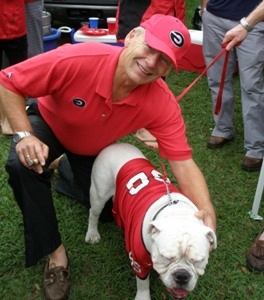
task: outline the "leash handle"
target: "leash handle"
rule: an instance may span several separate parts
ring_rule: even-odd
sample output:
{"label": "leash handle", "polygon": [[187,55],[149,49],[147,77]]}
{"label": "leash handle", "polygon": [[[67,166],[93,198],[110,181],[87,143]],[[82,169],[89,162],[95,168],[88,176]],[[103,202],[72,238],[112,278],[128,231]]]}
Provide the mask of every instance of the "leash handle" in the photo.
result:
{"label": "leash handle", "polygon": [[227,50],[226,53],[223,67],[222,72],[221,80],[220,85],[220,86],[217,99],[215,108],[215,112],[213,112],[217,115],[219,115],[221,109],[222,101],[222,97],[224,86],[225,78],[227,67],[229,57],[229,53]]}

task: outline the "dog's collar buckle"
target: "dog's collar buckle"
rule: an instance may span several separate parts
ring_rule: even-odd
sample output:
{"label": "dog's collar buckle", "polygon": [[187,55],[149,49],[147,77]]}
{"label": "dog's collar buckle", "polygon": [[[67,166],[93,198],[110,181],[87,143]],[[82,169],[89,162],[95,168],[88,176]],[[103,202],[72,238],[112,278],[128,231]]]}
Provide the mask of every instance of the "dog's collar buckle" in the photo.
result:
{"label": "dog's collar buckle", "polygon": [[173,200],[171,198],[168,204],[168,206],[169,206],[173,205],[178,204],[179,200]]}
{"label": "dog's collar buckle", "polygon": [[154,221],[162,210],[169,206],[178,204],[179,202],[179,200],[172,200],[170,196],[169,203],[163,206],[157,211],[152,220]]}

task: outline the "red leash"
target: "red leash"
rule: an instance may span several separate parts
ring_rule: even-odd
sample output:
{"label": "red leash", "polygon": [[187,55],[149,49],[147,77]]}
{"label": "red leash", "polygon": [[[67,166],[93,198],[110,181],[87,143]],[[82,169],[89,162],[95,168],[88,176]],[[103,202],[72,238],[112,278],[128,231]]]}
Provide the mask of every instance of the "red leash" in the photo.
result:
{"label": "red leash", "polygon": [[[226,48],[226,44],[222,45],[223,49],[221,51],[205,69],[185,90],[177,97],[176,98],[177,102],[181,100],[189,91],[195,84],[207,71],[217,60],[225,54],[225,58],[223,67],[222,72],[221,81],[218,94],[215,110],[215,114],[218,115],[221,109],[222,99],[223,90],[224,86],[224,82],[226,73],[229,55],[229,51],[226,51],[225,46]],[[168,177],[163,159],[160,157],[162,171],[165,178],[169,178]]]}
{"label": "red leash", "polygon": [[226,52],[226,54],[222,71],[222,75],[221,79],[220,86],[219,90],[216,104],[215,108],[215,112],[213,112],[217,115],[219,115],[221,109],[222,101],[222,97],[224,85],[224,83],[227,67],[229,55],[229,51],[226,51],[225,47],[224,49]]}
{"label": "red leash", "polygon": [[195,84],[207,71],[217,60],[225,54],[225,59],[222,71],[222,75],[221,80],[219,91],[216,105],[215,110],[215,114],[217,114],[218,115],[221,109],[222,99],[223,90],[224,86],[224,82],[226,73],[228,60],[229,56],[229,51],[226,51],[225,46],[226,48],[226,44],[222,45],[223,49],[221,51],[205,69],[186,89],[178,96],[176,97],[176,101],[180,101],[189,91]]}

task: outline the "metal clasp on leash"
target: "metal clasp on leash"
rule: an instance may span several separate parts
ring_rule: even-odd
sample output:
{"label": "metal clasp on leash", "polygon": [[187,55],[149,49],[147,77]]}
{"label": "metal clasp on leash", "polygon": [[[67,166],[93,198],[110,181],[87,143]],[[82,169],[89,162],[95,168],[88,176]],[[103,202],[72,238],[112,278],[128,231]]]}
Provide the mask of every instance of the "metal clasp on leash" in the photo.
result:
{"label": "metal clasp on leash", "polygon": [[173,200],[171,196],[171,193],[169,189],[170,180],[168,176],[165,168],[164,163],[161,157],[160,156],[161,162],[161,166],[163,171],[164,181],[163,179],[166,189],[166,194],[168,195],[169,201],[168,205],[170,205],[168,206],[176,204],[180,201],[176,200]]}

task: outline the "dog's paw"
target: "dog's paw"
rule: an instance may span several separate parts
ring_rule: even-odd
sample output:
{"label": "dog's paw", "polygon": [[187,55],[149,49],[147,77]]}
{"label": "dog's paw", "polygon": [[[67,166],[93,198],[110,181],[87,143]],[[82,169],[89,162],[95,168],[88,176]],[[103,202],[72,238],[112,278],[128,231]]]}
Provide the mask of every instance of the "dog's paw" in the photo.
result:
{"label": "dog's paw", "polygon": [[87,231],[85,238],[85,242],[89,244],[94,244],[99,243],[99,242],[101,238],[99,233],[97,232],[92,233],[92,232]]}
{"label": "dog's paw", "polygon": [[145,295],[145,293],[141,293],[137,292],[136,297],[135,296],[134,300],[151,300],[151,298],[149,293],[148,291]]}

